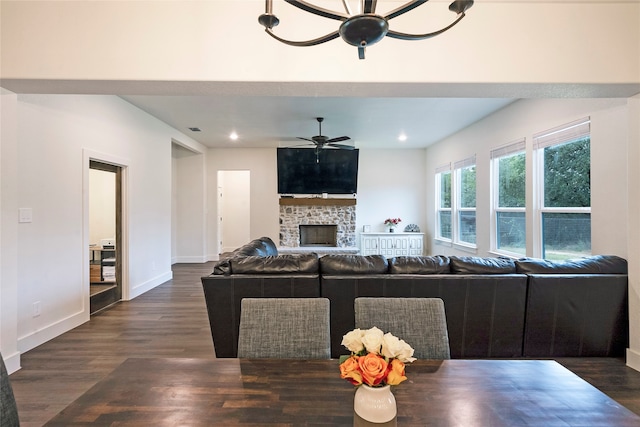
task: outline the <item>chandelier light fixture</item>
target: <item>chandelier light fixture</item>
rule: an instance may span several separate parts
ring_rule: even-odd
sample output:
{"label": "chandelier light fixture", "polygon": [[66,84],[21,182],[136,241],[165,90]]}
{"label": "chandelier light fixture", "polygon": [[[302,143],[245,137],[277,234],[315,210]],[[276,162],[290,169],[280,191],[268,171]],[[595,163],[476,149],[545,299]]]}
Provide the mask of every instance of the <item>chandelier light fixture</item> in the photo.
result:
{"label": "chandelier light fixture", "polygon": [[305,41],[293,41],[284,39],[276,35],[273,31],[273,27],[277,26],[280,21],[273,13],[272,0],[265,0],[265,13],[259,16],[258,22],[265,27],[265,31],[272,37],[281,42],[293,46],[312,46],[324,43],[339,37],[349,44],[357,47],[359,58],[364,60],[366,47],[376,43],[386,36],[403,40],[424,40],[441,34],[456,25],[465,15],[465,11],[473,5],[474,0],[455,0],[449,6],[449,10],[456,13],[456,18],[451,24],[439,30],[424,34],[410,34],[389,30],[389,20],[404,14],[427,2],[427,0],[414,0],[406,3],[383,16],[376,14],[376,8],[377,0],[361,0],[360,9],[361,13],[353,14],[347,0],[342,0],[346,13],[333,11],[322,8],[301,0],[284,0],[288,3],[304,11],[323,17],[341,21],[339,29],[322,37]]}

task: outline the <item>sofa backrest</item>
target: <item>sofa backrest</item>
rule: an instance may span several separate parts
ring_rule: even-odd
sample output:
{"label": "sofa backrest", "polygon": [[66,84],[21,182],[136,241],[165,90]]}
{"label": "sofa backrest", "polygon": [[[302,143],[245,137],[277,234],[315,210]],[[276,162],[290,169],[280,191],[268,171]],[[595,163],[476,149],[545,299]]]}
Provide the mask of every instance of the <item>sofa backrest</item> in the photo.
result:
{"label": "sofa backrest", "polygon": [[551,261],[542,259],[530,258],[522,258],[515,261],[517,272],[525,274],[628,274],[627,261],[623,258],[612,255],[596,255],[588,257],[562,261]]}
{"label": "sofa backrest", "polygon": [[317,274],[319,271],[319,259],[317,253],[306,253],[304,254],[291,254],[272,256],[251,256],[232,258],[229,260],[231,274]]}
{"label": "sofa backrest", "polygon": [[435,256],[402,256],[391,258],[389,261],[389,274],[417,274],[421,275],[426,274],[450,274],[450,260],[447,256],[437,255]]}
{"label": "sofa backrest", "polygon": [[384,274],[388,272],[388,263],[387,258],[381,255],[326,255],[320,258],[320,271],[322,275],[363,275]]}

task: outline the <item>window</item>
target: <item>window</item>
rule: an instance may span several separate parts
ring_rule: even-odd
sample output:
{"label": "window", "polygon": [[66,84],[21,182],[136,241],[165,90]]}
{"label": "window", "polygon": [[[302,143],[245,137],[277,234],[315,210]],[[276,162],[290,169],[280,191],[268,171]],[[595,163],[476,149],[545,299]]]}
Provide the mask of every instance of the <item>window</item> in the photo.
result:
{"label": "window", "polygon": [[492,218],[493,248],[496,252],[519,256],[526,255],[526,199],[525,195],[526,181],[526,167],[525,140],[522,139],[491,151],[492,180],[493,186],[493,213]]}
{"label": "window", "polygon": [[591,254],[590,151],[590,119],[586,118],[569,124],[534,135],[534,144],[540,173],[538,177],[538,214],[540,243],[538,249],[542,257],[548,259],[567,259]]}
{"label": "window", "polygon": [[456,202],[454,212],[454,216],[456,220],[456,225],[455,242],[475,246],[476,244],[476,165],[475,156],[454,164],[455,174]]}
{"label": "window", "polygon": [[452,216],[451,193],[451,169],[450,165],[440,167],[436,171],[436,185],[437,209],[436,222],[437,238],[444,240],[451,241],[452,239]]}

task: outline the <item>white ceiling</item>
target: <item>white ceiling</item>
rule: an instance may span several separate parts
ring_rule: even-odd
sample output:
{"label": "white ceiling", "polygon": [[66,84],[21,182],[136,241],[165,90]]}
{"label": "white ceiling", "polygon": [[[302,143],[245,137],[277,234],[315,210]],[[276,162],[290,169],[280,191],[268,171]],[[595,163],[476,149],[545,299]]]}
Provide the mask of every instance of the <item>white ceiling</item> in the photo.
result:
{"label": "white ceiling", "polygon": [[[304,144],[298,137],[310,137],[318,134],[318,124],[315,117],[323,117],[322,134],[331,138],[345,135],[350,137],[357,148],[414,148],[425,147],[446,137],[489,115],[515,100],[508,98],[398,98],[275,96],[199,96],[121,95],[122,98],[189,136],[208,147],[244,148],[288,146]],[[230,140],[229,136],[232,131],[240,135],[237,141]],[[397,139],[402,132],[408,137],[403,143]],[[189,131],[191,127],[200,128],[200,132]]]}

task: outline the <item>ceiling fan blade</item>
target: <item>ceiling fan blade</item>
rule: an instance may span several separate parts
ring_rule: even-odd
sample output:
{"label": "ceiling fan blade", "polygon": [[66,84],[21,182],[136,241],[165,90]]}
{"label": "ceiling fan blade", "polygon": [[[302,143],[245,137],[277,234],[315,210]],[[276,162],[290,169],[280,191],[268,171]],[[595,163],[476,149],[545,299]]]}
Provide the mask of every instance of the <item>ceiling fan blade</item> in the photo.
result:
{"label": "ceiling fan blade", "polygon": [[316,142],[312,139],[301,137],[295,137],[298,139],[302,140],[309,141],[315,144]]}
{"label": "ceiling fan blade", "polygon": [[336,148],[350,150],[354,150],[355,148],[354,146],[342,144],[330,143],[326,144]]}
{"label": "ceiling fan blade", "polygon": [[350,140],[351,138],[347,136],[342,136],[340,137],[332,138],[326,141],[328,143],[340,142],[343,141]]}

